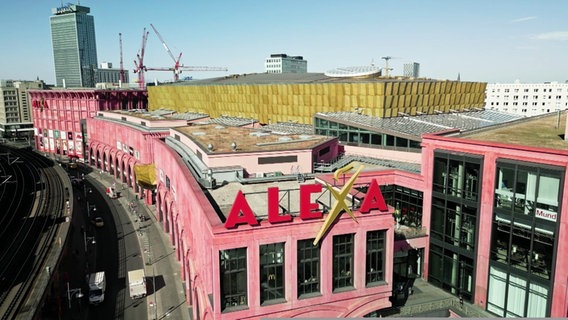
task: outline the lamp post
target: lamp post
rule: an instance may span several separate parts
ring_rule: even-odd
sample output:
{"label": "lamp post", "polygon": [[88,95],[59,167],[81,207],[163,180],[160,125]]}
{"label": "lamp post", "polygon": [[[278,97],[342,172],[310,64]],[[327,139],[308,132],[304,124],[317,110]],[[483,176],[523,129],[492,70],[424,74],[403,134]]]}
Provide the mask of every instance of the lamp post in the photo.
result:
{"label": "lamp post", "polygon": [[81,291],[81,288],[70,289],[69,282],[67,282],[67,288],[68,306],[70,310],[71,308],[71,301],[72,297],[79,298],[79,299],[83,297],[83,295]]}
{"label": "lamp post", "polygon": [[91,242],[91,244],[96,244],[96,242],[95,237],[87,237],[86,235],[86,231],[84,234],[84,239],[85,253],[87,253],[88,249],[87,244],[87,240]]}

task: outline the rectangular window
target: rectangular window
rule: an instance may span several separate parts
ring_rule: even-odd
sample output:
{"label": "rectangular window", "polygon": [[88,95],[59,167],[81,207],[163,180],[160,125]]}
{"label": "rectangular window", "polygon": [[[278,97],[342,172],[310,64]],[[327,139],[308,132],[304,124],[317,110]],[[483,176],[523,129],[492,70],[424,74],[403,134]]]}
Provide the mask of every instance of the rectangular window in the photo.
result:
{"label": "rectangular window", "polygon": [[307,239],[305,240],[299,240],[297,251],[298,266],[297,270],[298,274],[297,278],[298,284],[298,297],[300,297],[311,294],[320,293],[320,277],[319,273],[320,269],[320,249],[319,245],[315,246],[313,244],[314,239]]}
{"label": "rectangular window", "polygon": [[295,156],[286,156],[266,157],[258,158],[258,164],[267,164],[286,163],[290,163],[297,162],[298,160],[297,156],[293,155]]}
{"label": "rectangular window", "polygon": [[318,156],[320,156],[320,157],[330,152],[330,146],[326,146],[328,147],[323,148],[318,152]]}
{"label": "rectangular window", "polygon": [[345,235],[338,235],[333,237],[333,290],[344,288],[353,288],[353,271],[354,235],[352,234],[347,234]]}
{"label": "rectangular window", "polygon": [[284,251],[284,243],[273,243],[275,244],[260,245],[260,255],[259,259],[260,263],[260,299],[261,304],[268,302],[284,302],[284,290],[285,286],[284,269],[284,260],[285,256]]}
{"label": "rectangular window", "polygon": [[236,248],[238,249],[220,250],[219,252],[221,297],[221,307],[223,311],[242,306],[247,306],[247,252],[246,248]]}
{"label": "rectangular window", "polygon": [[367,232],[366,275],[366,285],[374,284],[379,282],[384,281],[384,270],[385,238],[385,230],[380,230],[378,231],[371,231]]}

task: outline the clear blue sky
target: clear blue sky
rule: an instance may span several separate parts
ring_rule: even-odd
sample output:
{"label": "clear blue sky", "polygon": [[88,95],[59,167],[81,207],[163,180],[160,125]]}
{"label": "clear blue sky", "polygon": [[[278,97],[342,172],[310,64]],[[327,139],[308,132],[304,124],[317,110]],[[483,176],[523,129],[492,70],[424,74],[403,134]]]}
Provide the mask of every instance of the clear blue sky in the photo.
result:
{"label": "clear blue sky", "polygon": [[[258,73],[264,71],[264,59],[274,52],[303,56],[308,62],[308,72],[324,72],[336,67],[357,66],[373,63],[384,66],[383,56],[392,56],[388,66],[395,69],[390,74],[401,75],[404,62],[420,62],[421,76],[439,79],[456,79],[459,72],[462,81],[512,82],[518,79],[522,82],[568,81],[568,1],[548,0],[537,1],[511,0],[485,1],[427,0],[300,0],[275,1],[269,0],[216,0],[198,1],[176,0],[83,0],[79,3],[90,8],[95,20],[98,62],[112,62],[118,69],[120,56],[118,33],[122,33],[124,67],[129,70],[131,80],[137,77],[132,71],[137,53],[141,45],[143,29],[150,31],[145,58],[146,67],[167,67],[174,64],[149,24],[155,25],[175,56],[183,51],[182,62],[187,66],[211,66],[228,67],[228,72],[185,72],[181,75],[205,78],[236,73]],[[55,83],[49,18],[52,9],[61,5],[59,0],[1,0],[0,39],[0,79],[34,80],[38,77],[49,83]],[[147,72],[147,80],[172,80],[170,72]]]}

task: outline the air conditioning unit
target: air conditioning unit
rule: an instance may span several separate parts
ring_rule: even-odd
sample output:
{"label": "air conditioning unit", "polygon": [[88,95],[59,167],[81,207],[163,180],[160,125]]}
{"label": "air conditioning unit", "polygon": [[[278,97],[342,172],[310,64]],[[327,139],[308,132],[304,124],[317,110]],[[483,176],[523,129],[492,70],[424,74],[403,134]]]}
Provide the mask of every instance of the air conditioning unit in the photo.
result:
{"label": "air conditioning unit", "polygon": [[264,173],[256,173],[256,177],[259,178],[260,178],[264,177]]}

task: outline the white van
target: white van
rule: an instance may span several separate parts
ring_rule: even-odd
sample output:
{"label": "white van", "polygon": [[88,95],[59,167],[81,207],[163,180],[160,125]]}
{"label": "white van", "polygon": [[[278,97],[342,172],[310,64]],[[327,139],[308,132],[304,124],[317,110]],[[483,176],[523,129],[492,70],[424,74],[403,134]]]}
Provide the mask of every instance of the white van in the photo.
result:
{"label": "white van", "polygon": [[89,274],[89,303],[94,305],[104,302],[104,296],[106,287],[106,283],[105,272],[97,272]]}

